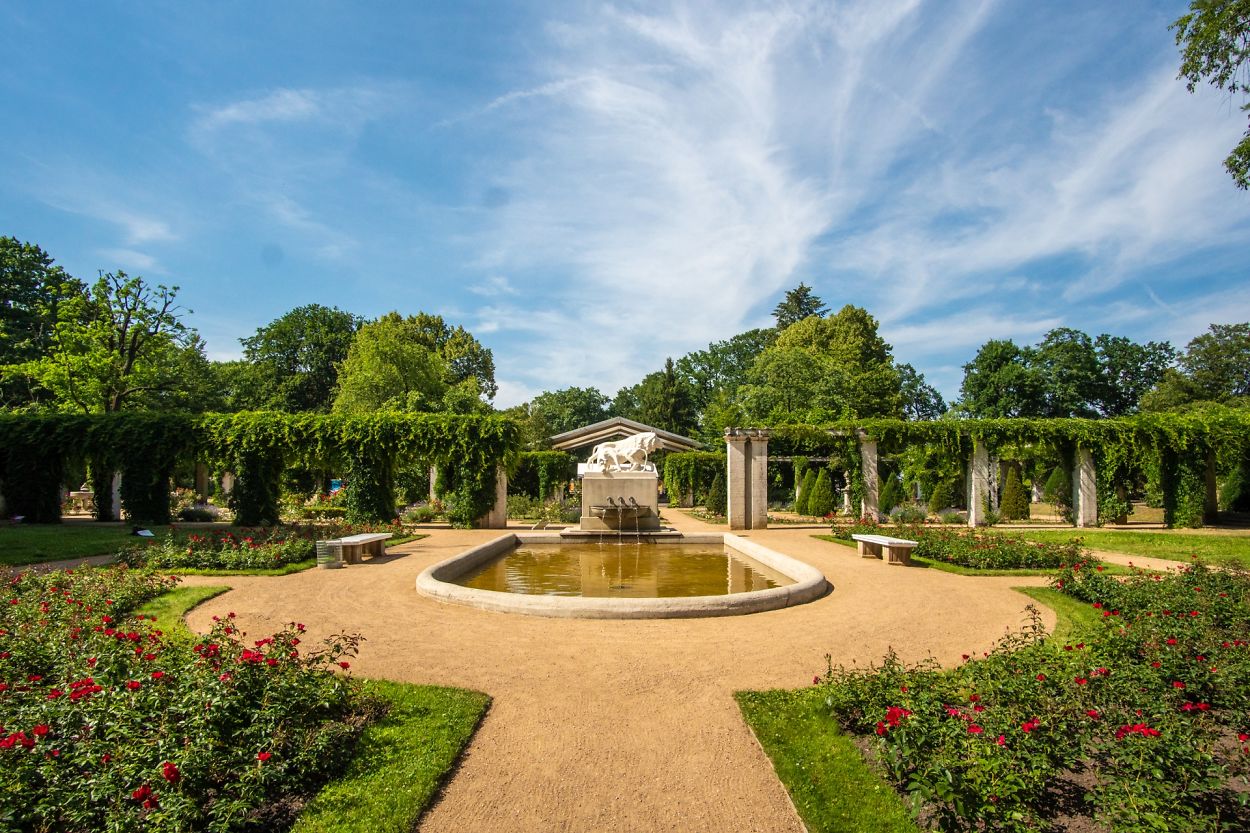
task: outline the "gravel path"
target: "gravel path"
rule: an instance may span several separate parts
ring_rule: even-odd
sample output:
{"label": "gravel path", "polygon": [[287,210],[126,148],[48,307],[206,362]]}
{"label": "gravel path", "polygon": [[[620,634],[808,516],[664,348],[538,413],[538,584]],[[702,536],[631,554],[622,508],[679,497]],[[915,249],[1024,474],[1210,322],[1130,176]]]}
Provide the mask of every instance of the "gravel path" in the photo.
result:
{"label": "gravel path", "polygon": [[[838,663],[875,661],[892,645],[908,661],[932,654],[945,664],[990,647],[1005,630],[1020,625],[1028,599],[1010,587],[1045,582],[1040,578],[967,578],[934,570],[901,568],[858,557],[853,549],[811,539],[812,530],[777,529],[748,533],[750,538],[813,564],[824,572],[834,588],[827,596],[801,607],[746,616],[699,620],[635,621],[558,620],[489,612],[439,603],[417,595],[413,582],[423,568],[499,532],[448,530],[397,548],[384,558],[336,571],[311,570],[285,577],[188,577],[187,584],[230,584],[236,589],[206,603],[188,616],[191,627],[206,631],[212,615],[235,611],[244,629],[259,634],[290,620],[305,623],[313,635],[345,630],[367,637],[352,671],[363,676],[466,687],[490,693],[495,702],[440,800],[422,820],[421,831],[802,831],[803,825],[731,697],[734,690],[803,686],[824,669],[826,652]],[[686,531],[718,529],[671,510],[665,520]]]}

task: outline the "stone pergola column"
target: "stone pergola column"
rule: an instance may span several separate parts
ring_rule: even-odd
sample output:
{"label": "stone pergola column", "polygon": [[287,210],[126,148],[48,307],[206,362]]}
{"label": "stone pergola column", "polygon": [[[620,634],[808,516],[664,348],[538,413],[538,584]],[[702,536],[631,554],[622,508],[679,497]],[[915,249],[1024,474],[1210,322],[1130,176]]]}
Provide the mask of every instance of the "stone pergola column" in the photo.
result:
{"label": "stone pergola column", "polygon": [[480,528],[495,529],[502,529],[507,527],[507,489],[508,483],[506,469],[500,464],[496,470],[496,493],[494,506],[479,522]]}
{"label": "stone pergola column", "polygon": [[194,471],[194,485],[196,496],[196,502],[199,504],[207,504],[208,498],[209,472],[206,463],[196,461]]}
{"label": "stone pergola column", "polygon": [[430,502],[436,501],[436,489],[438,478],[438,467],[432,464],[429,468],[429,498]]}
{"label": "stone pergola column", "polygon": [[991,481],[990,460],[987,446],[980,440],[974,439],[972,455],[968,465],[968,526],[973,527],[984,525],[986,509],[989,504]]}
{"label": "stone pergola column", "polygon": [[1097,488],[1096,471],[1092,452],[1087,448],[1077,447],[1073,462],[1073,507],[1074,523],[1076,527],[1095,527],[1098,523]]}
{"label": "stone pergola column", "polygon": [[749,429],[727,428],[724,435],[727,447],[727,473],[728,521],[730,529],[763,529],[767,527],[767,495],[768,431],[763,429]]}
{"label": "stone pergola column", "polygon": [[227,471],[222,473],[221,480],[221,491],[225,494],[230,494],[233,490],[236,478],[232,472]]}
{"label": "stone pergola column", "polygon": [[879,516],[879,477],[877,441],[862,431],[857,431],[861,461],[861,470],[864,487],[860,513],[860,517],[871,517],[875,519]]}
{"label": "stone pergola column", "polygon": [[1209,451],[1207,459],[1205,478],[1204,522],[1214,523],[1218,518],[1219,507],[1218,500],[1216,458],[1214,451]]}
{"label": "stone pergola column", "polygon": [[842,504],[842,514],[849,517],[852,511],[851,488],[851,473],[848,471],[843,471],[843,486],[841,490]]}
{"label": "stone pergola column", "polygon": [[121,520],[121,504],[120,489],[122,477],[121,472],[114,472],[111,479],[109,489],[107,494],[96,499],[102,499],[106,501],[108,516],[110,520]]}

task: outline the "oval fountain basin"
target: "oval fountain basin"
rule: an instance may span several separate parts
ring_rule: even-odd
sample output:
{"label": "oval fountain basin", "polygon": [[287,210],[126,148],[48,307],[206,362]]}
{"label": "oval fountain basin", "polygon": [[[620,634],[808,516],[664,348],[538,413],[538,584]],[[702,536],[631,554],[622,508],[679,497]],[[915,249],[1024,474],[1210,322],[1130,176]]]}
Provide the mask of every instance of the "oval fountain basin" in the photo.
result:
{"label": "oval fountain basin", "polygon": [[571,542],[553,533],[507,534],[426,569],[417,580],[417,591],[438,600],[485,609],[545,616],[592,618],[658,618],[732,615],[775,609],[811,601],[823,594],[827,585],[822,574],[811,566],[732,534],[681,536],[676,543],[630,540],[619,543]]}

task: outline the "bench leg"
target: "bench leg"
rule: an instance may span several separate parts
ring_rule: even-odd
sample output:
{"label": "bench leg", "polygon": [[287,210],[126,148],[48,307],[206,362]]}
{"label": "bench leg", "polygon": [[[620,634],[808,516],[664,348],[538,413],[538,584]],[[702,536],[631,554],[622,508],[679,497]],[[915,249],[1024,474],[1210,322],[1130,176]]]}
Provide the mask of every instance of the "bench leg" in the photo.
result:
{"label": "bench leg", "polygon": [[881,545],[872,542],[858,541],[859,553],[862,557],[869,558],[881,558],[882,554]]}
{"label": "bench leg", "polygon": [[361,563],[361,547],[357,544],[345,544],[342,549],[344,562],[350,564],[357,564]]}
{"label": "bench leg", "polygon": [[888,557],[888,563],[893,565],[910,566],[910,547],[887,547]]}

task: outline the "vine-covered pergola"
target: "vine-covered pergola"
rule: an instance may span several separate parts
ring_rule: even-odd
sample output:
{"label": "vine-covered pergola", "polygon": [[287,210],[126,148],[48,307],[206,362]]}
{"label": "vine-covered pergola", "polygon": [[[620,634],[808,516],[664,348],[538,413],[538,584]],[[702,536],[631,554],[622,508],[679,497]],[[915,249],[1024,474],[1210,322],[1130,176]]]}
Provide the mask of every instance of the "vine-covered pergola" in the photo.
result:
{"label": "vine-covered pergola", "polygon": [[[0,414],[0,490],[9,516],[22,516],[30,523],[56,523],[61,518],[61,493],[68,463],[83,462],[90,467],[98,520],[117,520],[119,508],[132,520],[154,523],[168,522],[171,479],[176,466],[187,459],[234,475],[233,498],[237,523],[247,525],[276,523],[282,473],[294,465],[342,472],[347,480],[349,516],[362,520],[391,520],[395,513],[394,476],[401,465],[428,465],[438,468],[439,491],[454,521],[467,525],[490,514],[496,505],[501,474],[520,449],[520,428],[515,421],[499,416],[404,413],[384,413],[355,417],[303,413],[255,412],[195,415],[171,413],[123,412],[103,415],[37,414]],[[120,508],[108,498],[117,482]]]}
{"label": "vine-covered pergola", "polygon": [[[725,429],[729,524],[735,530],[766,527],[769,453],[794,458],[835,457],[844,470],[850,504],[864,517],[879,514],[879,466],[882,455],[897,455],[914,446],[934,447],[959,461],[964,471],[969,525],[983,524],[993,481],[993,460],[1009,448],[1044,446],[1058,458],[1071,477],[1073,519],[1076,526],[1097,526],[1123,514],[1127,488],[1143,465],[1156,467],[1167,527],[1196,527],[1215,514],[1217,461],[1225,468],[1250,465],[1250,411],[1213,407],[1189,412],[1149,414],[1113,419],[956,419],[931,421],[865,420],[820,426],[800,425]],[[705,455],[670,455],[671,479],[693,489],[689,482],[716,464]]]}

